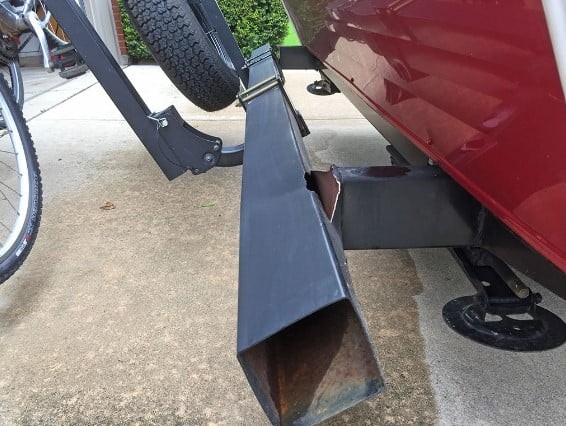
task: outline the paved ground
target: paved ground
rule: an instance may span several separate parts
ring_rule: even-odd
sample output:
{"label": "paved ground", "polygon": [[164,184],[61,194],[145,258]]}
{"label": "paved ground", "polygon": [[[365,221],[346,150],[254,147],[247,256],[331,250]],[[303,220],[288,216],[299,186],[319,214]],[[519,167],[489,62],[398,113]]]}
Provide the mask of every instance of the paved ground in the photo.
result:
{"label": "paved ground", "polygon": [[[36,97],[28,102],[25,110],[39,153],[45,189],[44,217],[37,244],[24,267],[0,289],[0,424],[84,424],[91,423],[188,424],[266,424],[265,418],[254,398],[235,359],[240,168],[214,170],[200,177],[185,176],[168,183],[90,75],[40,93],[54,83],[34,75]],[[445,250],[358,252],[348,254],[353,280],[389,383],[389,391],[344,413],[328,424],[566,424],[566,348],[542,354],[510,354],[475,345],[449,331],[441,320],[441,306],[451,298],[472,293],[470,287]],[[310,73],[289,73],[288,89],[313,130],[306,142],[314,166],[386,164],[387,159],[379,135],[338,95],[322,100],[305,93],[304,86],[314,78]],[[156,67],[131,67],[126,71],[155,111],[175,103],[182,114],[201,130],[221,137],[228,143],[237,144],[243,136],[243,110],[233,107],[216,114],[204,114],[178,95]],[[566,318],[566,304],[544,291],[547,305]],[[115,204],[115,210],[100,210],[106,201]]]}

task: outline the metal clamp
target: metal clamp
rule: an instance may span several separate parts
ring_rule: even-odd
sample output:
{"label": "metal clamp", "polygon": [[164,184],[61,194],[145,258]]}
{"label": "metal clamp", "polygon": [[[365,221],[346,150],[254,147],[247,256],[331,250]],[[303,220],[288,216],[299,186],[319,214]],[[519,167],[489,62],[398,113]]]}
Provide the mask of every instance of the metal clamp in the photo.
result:
{"label": "metal clamp", "polygon": [[152,121],[156,122],[157,127],[158,129],[160,128],[167,127],[169,124],[167,118],[162,117],[160,118],[155,117],[155,115],[159,115],[161,113],[153,113],[148,116],[148,119],[152,120]]}
{"label": "metal clamp", "polygon": [[219,162],[222,152],[222,141],[218,138],[201,132],[194,128],[184,121],[174,106],[172,106],[163,111],[148,115],[147,119],[154,123],[156,131],[154,135],[155,141],[159,151],[164,157],[166,162],[177,166],[185,170],[189,170],[194,174],[200,174],[205,172],[216,166]]}
{"label": "metal clamp", "polygon": [[274,88],[279,87],[285,100],[291,108],[302,136],[304,137],[310,134],[308,127],[300,112],[294,108],[284,88],[285,80],[281,67],[272,49],[267,45],[260,48],[261,51],[249,60],[247,62],[248,66],[256,65],[263,61],[270,60],[271,62],[273,75],[239,93],[238,99],[242,106],[246,109],[246,105],[252,100],[268,92]]}
{"label": "metal clamp", "polygon": [[274,75],[256,84],[244,91],[238,94],[238,99],[243,108],[246,109],[246,105],[252,100],[266,93],[275,87],[279,87],[285,99],[291,107],[299,128],[302,136],[304,137],[310,134],[310,131],[304,119],[298,110],[294,108],[286,92],[283,87],[284,83],[282,76],[282,74],[278,68],[275,68]]}
{"label": "metal clamp", "polygon": [[275,74],[259,83],[254,85],[243,91],[238,94],[238,100],[245,108],[245,104],[272,89],[276,87],[282,87],[282,80],[277,72],[276,74]]}

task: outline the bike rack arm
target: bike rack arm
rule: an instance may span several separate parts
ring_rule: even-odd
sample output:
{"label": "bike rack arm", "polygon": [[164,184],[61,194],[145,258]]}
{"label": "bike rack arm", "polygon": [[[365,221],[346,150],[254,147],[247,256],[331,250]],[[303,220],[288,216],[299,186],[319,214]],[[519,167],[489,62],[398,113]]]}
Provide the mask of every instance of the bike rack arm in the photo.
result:
{"label": "bike rack arm", "polygon": [[208,21],[214,29],[235,68],[237,74],[241,81],[243,86],[247,88],[249,81],[249,70],[245,59],[221,10],[218,5],[216,0],[191,0],[190,2],[202,9],[205,14]]}
{"label": "bike rack arm", "polygon": [[45,0],[46,5],[63,28],[75,47],[116,106],[168,179],[172,180],[188,170],[195,174],[203,173],[215,166],[228,166],[241,164],[243,153],[243,145],[222,151],[222,142],[220,138],[205,134],[193,128],[182,119],[174,107],[170,107],[160,113],[152,113],[103,42],[80,8],[74,0]]}

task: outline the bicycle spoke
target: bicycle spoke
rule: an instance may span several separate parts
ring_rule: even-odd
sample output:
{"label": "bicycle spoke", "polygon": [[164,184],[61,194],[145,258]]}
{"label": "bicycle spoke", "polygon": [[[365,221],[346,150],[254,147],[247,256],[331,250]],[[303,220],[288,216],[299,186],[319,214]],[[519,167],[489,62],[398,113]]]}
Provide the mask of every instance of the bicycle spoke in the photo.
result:
{"label": "bicycle spoke", "polygon": [[0,164],[2,164],[6,166],[8,168],[15,172],[20,176],[22,176],[20,172],[7,164],[4,162],[0,160]]}
{"label": "bicycle spoke", "polygon": [[[11,232],[11,229],[6,226],[2,221],[0,221],[0,225],[4,227],[8,232]],[[3,245],[4,244],[0,244],[2,247]]]}
{"label": "bicycle spoke", "polygon": [[21,197],[23,195],[8,185],[3,182],[0,181],[0,185],[2,185],[16,194]]}
{"label": "bicycle spoke", "polygon": [[17,208],[15,207],[14,206],[11,202],[6,196],[2,190],[0,188],[0,193],[4,198],[4,200],[8,202],[8,203],[14,210],[17,214],[19,217],[19,212]]}

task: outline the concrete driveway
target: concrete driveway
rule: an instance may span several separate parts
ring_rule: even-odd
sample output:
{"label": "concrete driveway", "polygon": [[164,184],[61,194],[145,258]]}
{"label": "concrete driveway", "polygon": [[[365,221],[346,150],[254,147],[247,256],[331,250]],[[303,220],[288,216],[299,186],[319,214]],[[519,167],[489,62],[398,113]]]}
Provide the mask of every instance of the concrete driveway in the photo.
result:
{"label": "concrete driveway", "polygon": [[[240,168],[216,169],[202,176],[185,176],[168,183],[91,74],[42,92],[39,88],[24,109],[39,153],[45,193],[42,225],[36,246],[22,269],[0,288],[0,424],[266,424],[266,420],[247,383],[235,358],[237,293]],[[441,319],[441,307],[450,299],[473,292],[446,250],[390,251],[348,253],[352,277],[389,383],[387,392],[345,412],[327,424],[566,424],[566,347],[540,354],[513,354],[479,346],[451,332]],[[288,72],[288,90],[313,132],[305,141],[314,165],[321,168],[333,163],[344,165],[388,164],[381,136],[339,95],[320,99],[305,92],[304,87],[317,76],[312,73]],[[238,144],[243,138],[244,112],[234,106],[215,114],[203,113],[178,94],[156,66],[128,67],[127,72],[153,110],[160,110],[173,103],[197,129],[220,136],[228,144]],[[566,319],[566,303],[540,288],[546,305]],[[100,209],[107,201],[116,207],[110,210]]]}

